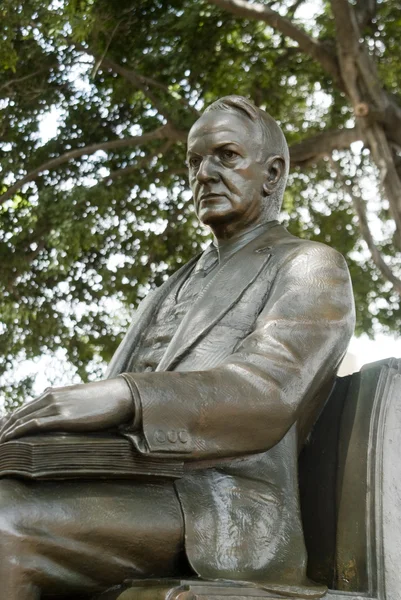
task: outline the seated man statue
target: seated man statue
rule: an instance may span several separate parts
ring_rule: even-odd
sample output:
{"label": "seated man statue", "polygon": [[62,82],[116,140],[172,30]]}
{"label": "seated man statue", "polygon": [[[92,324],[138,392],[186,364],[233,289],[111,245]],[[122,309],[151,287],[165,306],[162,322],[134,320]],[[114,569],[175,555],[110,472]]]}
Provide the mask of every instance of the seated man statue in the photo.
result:
{"label": "seated man statue", "polygon": [[6,418],[1,431],[1,441],[48,431],[91,432],[119,427],[132,441],[137,451],[145,456],[184,459],[185,475],[174,483],[139,481],[26,481],[10,478],[0,479],[0,600],[30,600],[51,595],[94,594],[127,579],[184,576],[253,582],[273,591],[297,590],[306,596],[312,588],[306,577],[306,557],[298,498],[297,453],[322,407],[354,328],[354,309],[350,280],[344,258],[326,245],[293,237],[277,221],[289,167],[289,152],[282,130],[269,115],[240,96],[228,96],[210,105],[189,132],[187,160],[196,216],[213,231],[214,242],[143,301],[109,368],[107,380],[50,389]]}

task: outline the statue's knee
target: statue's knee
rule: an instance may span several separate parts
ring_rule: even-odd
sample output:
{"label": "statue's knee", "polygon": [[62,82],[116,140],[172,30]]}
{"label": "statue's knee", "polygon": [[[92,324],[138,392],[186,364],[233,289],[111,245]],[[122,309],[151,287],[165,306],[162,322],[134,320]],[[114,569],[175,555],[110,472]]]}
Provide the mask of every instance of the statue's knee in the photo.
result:
{"label": "statue's knee", "polygon": [[30,504],[28,491],[23,482],[11,479],[0,479],[0,547],[5,543],[10,544],[11,540],[19,541],[28,539],[27,532],[22,531],[29,525],[29,515],[33,512]]}

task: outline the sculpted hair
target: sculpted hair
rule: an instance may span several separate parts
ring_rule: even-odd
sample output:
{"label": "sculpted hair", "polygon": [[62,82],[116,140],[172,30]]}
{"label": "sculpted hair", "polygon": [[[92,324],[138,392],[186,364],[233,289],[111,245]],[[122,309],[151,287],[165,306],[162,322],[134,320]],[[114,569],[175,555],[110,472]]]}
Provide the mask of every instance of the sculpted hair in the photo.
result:
{"label": "sculpted hair", "polygon": [[282,157],[285,163],[285,171],[277,187],[276,193],[270,200],[276,205],[277,213],[280,209],[288,175],[290,159],[288,146],[284,135],[280,127],[274,119],[265,111],[257,107],[250,101],[244,97],[236,95],[231,95],[221,98],[210,105],[205,109],[204,113],[217,110],[234,112],[246,117],[259,127],[262,139],[263,153],[260,161],[263,162],[273,155],[278,155]]}

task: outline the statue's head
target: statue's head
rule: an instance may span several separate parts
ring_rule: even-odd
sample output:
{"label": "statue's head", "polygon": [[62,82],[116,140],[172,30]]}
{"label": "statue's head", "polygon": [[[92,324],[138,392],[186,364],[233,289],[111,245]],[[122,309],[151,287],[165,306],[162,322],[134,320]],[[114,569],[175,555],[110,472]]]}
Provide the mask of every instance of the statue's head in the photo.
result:
{"label": "statue's head", "polygon": [[257,224],[277,218],[281,205],[288,174],[289,162],[289,155],[287,143],[281,129],[269,114],[255,106],[246,98],[232,95],[220,99],[209,106],[191,128],[188,138],[188,148],[187,159],[189,171],[189,179],[193,195],[196,213],[199,219],[213,229],[217,236],[219,232],[226,237]]}

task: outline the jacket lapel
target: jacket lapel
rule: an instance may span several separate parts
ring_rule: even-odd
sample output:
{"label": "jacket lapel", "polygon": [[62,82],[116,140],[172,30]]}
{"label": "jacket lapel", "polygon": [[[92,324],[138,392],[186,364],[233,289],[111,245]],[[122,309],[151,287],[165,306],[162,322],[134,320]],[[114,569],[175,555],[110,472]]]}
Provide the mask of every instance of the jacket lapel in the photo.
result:
{"label": "jacket lapel", "polygon": [[153,317],[161,303],[180,279],[185,278],[194,264],[199,258],[198,254],[177,271],[159,288],[149,293],[139,306],[135,314],[135,317],[125,336],[116,351],[107,369],[105,377],[109,379],[114,377],[123,372],[126,371],[135,349],[138,344],[143,333],[150,324]]}
{"label": "jacket lapel", "polygon": [[229,258],[218,270],[209,282],[182,321],[157,368],[157,371],[165,371],[171,369],[200,338],[207,334],[224,315],[237,303],[245,291],[256,279],[271,257],[270,247],[266,245],[267,237],[266,233],[252,241]]}

